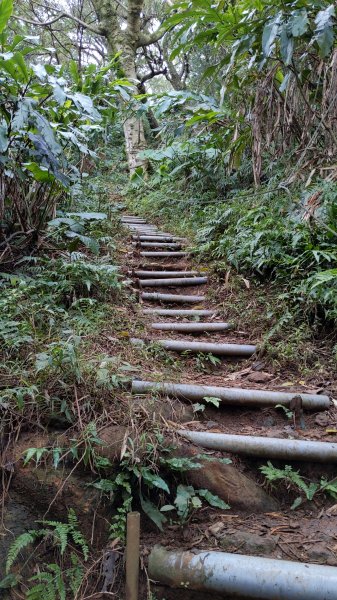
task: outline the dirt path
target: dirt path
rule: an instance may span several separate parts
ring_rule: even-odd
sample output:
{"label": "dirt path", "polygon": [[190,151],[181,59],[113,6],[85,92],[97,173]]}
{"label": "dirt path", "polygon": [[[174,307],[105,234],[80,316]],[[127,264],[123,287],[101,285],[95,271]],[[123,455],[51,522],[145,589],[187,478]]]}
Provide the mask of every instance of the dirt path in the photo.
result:
{"label": "dirt path", "polygon": [[[144,219],[128,215],[122,219],[130,234],[129,274],[138,290],[141,313],[145,328],[141,335],[131,341],[135,346],[154,345],[162,352],[162,368],[159,373],[157,364],[143,364],[142,376],[133,382],[133,394],[159,395],[164,403],[173,397],[193,407],[195,413],[190,422],[168,422],[168,428],[182,431],[183,435],[198,438],[198,434],[213,434],[211,442],[206,447],[212,450],[212,456],[229,456],[234,466],[252,482],[252,486],[266,487],[260,467],[270,460],[275,468],[282,469],[290,464],[294,473],[299,469],[305,483],[334,479],[337,459],[337,412],[335,406],[322,389],[313,389],[307,381],[289,382],[274,374],[258,353],[258,340],[251,339],[249,322],[245,331],[238,331],[218,308],[224,304],[213,294],[212,279],[204,268],[194,264],[193,258],[186,249],[188,242],[146,223]],[[218,550],[237,554],[337,566],[337,527],[334,494],[327,497],[323,492],[315,494],[310,503],[301,490],[287,478],[279,486],[266,486],[275,508],[258,512],[248,501],[240,506],[240,490],[236,490],[237,499],[226,512],[207,508],[196,513],[184,527],[173,525],[167,527],[164,536],[146,531],[143,538],[143,556],[147,556],[156,542],[169,549]],[[177,390],[162,383],[219,387],[211,395],[214,399],[207,402],[202,388]],[[231,451],[227,435],[246,436],[242,448]],[[279,440],[291,449],[264,450],[261,459],[261,446]],[[303,453],[314,449],[300,444],[309,441],[321,443],[316,449],[316,456],[303,459]],[[246,440],[256,441],[257,436],[262,438],[259,451],[244,446]],[[295,512],[290,507],[299,495],[305,500]],[[155,588],[157,597],[172,598],[169,591]],[[331,445],[332,455],[327,459],[316,458]],[[181,323],[186,328],[194,326],[195,331],[179,331]],[[184,591],[181,597],[194,598],[192,591]],[[272,392],[271,398],[260,401],[266,391]],[[256,394],[253,403],[247,395],[251,390]],[[205,447],[205,435],[199,445]],[[225,445],[225,452],[221,451],[221,443]]]}

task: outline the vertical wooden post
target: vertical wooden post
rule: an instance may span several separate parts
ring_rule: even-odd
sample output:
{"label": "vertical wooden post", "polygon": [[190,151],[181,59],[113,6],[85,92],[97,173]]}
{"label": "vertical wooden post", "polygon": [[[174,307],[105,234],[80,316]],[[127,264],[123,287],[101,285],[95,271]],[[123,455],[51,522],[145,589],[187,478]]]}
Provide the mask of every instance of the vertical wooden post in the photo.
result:
{"label": "vertical wooden post", "polygon": [[126,552],[126,595],[125,593],[126,600],[138,600],[139,570],[139,563],[140,531],[140,512],[130,512],[127,516],[127,529]]}

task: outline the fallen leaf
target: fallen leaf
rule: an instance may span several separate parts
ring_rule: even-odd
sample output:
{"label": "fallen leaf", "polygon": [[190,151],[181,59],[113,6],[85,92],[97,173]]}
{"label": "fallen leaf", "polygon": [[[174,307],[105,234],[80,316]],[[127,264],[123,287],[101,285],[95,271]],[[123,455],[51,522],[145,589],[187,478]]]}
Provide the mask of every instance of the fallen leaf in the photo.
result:
{"label": "fallen leaf", "polygon": [[330,507],[330,508],[326,510],[326,515],[329,516],[337,516],[337,503]]}

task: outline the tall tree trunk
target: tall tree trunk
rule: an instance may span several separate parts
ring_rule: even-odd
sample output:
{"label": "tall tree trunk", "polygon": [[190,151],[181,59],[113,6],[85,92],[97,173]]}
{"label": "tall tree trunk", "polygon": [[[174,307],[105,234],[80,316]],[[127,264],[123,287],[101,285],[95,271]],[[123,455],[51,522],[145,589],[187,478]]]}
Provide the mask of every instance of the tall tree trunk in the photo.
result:
{"label": "tall tree trunk", "polygon": [[[106,38],[111,55],[114,56],[119,52],[119,62],[125,78],[133,84],[133,92],[137,94],[137,84],[139,83],[136,73],[136,52],[139,44],[141,19],[141,13],[143,5],[143,0],[128,0],[125,14],[123,15],[127,22],[127,27],[122,29],[120,23],[119,2],[118,4],[113,0],[93,0],[93,4],[102,30]],[[139,157],[139,153],[144,150],[147,146],[145,138],[143,121],[133,114],[130,108],[130,113],[126,118],[123,125],[126,151],[130,173],[134,173],[137,167],[142,167],[145,172],[147,169],[147,161]]]}

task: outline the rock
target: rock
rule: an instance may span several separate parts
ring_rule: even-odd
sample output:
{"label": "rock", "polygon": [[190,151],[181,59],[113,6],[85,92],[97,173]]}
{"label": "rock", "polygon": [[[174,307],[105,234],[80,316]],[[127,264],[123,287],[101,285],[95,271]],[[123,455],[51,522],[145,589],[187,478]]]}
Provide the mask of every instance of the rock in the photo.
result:
{"label": "rock", "polygon": [[[278,503],[271,497],[257,484],[254,481],[243,474],[231,464],[224,464],[216,460],[206,461],[199,461],[203,466],[199,469],[193,469],[187,472],[186,476],[188,483],[192,485],[196,488],[205,488],[217,495],[232,507],[253,512],[270,512],[278,509]],[[185,445],[176,451],[177,455],[191,457],[200,454],[200,449],[196,449],[190,446]]]}
{"label": "rock", "polygon": [[327,564],[329,561],[329,564],[336,564],[336,558],[333,553],[326,548],[325,544],[317,543],[311,548],[306,548],[306,552],[308,559],[308,561],[317,563],[322,564]]}
{"label": "rock", "polygon": [[278,537],[263,537],[253,533],[239,530],[231,533],[225,533],[219,536],[221,549],[229,552],[233,551],[239,547],[240,554],[244,554],[269,557],[275,549],[277,545]]}
{"label": "rock", "polygon": [[262,423],[264,427],[271,427],[275,425],[275,419],[271,416],[269,416],[265,418]]}
{"label": "rock", "polygon": [[270,374],[262,371],[256,371],[252,373],[251,373],[247,376],[247,380],[251,382],[258,383],[265,383],[269,381],[274,377]]}
{"label": "rock", "polygon": [[315,424],[319,425],[320,426],[325,427],[329,425],[331,418],[330,420],[329,414],[328,412],[324,412],[320,414],[318,414],[315,418]]}
{"label": "rock", "polygon": [[51,468],[35,467],[29,465],[25,467],[19,465],[16,470],[11,482],[10,494],[15,493],[22,505],[33,507],[36,514],[42,519],[45,514],[47,519],[56,519],[65,522],[70,506],[74,509],[79,521],[80,527],[87,539],[91,539],[93,522],[95,525],[95,532],[94,545],[99,547],[106,542],[109,528],[109,516],[108,511],[101,501],[101,495],[100,491],[88,485],[93,482],[91,476],[79,471],[74,474],[71,467],[64,467],[57,470]]}

